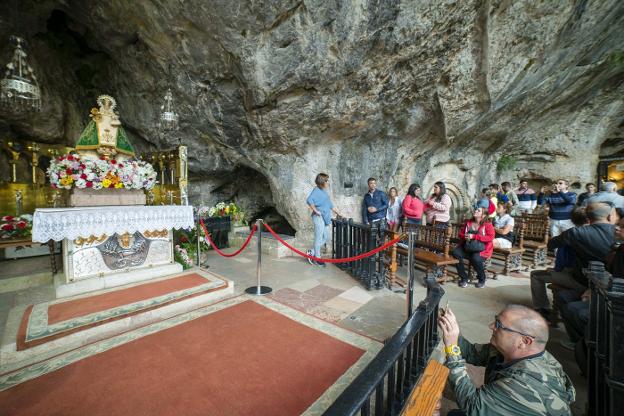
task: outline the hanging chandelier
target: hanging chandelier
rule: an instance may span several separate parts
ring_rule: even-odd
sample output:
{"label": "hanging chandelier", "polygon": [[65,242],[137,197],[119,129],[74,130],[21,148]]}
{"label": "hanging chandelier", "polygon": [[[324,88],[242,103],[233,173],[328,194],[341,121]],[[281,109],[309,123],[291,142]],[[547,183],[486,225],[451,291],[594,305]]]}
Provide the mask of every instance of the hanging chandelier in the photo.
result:
{"label": "hanging chandelier", "polygon": [[24,49],[25,45],[25,41],[21,38],[16,36],[11,36],[10,41],[16,45],[12,59],[6,66],[4,77],[0,82],[0,105],[7,110],[14,113],[23,113],[41,110],[41,92],[33,69],[26,61],[27,55]]}
{"label": "hanging chandelier", "polygon": [[172,131],[178,129],[178,125],[179,115],[174,111],[173,104],[173,96],[170,88],[165,95],[163,104],[161,107],[161,113],[160,117],[159,126],[160,130],[165,131]]}

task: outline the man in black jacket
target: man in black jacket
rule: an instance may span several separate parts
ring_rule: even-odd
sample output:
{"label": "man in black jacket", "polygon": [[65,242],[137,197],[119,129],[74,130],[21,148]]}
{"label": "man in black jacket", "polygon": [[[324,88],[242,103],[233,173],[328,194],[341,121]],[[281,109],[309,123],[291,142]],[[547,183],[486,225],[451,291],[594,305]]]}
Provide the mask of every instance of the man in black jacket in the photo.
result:
{"label": "man in black jacket", "polygon": [[364,196],[362,214],[363,222],[366,224],[375,222],[385,220],[388,206],[388,196],[382,191],[376,189],[377,184],[376,179],[371,177],[367,180],[368,186],[368,191]]}
{"label": "man in black jacket", "polygon": [[548,244],[548,249],[554,249],[566,245],[570,246],[574,251],[576,258],[575,264],[571,271],[564,270],[560,272],[550,271],[531,274],[531,288],[534,307],[541,312],[546,319],[550,319],[550,307],[546,290],[546,283],[555,283],[557,286],[577,290],[579,299],[588,286],[587,280],[581,269],[588,267],[588,261],[599,261],[604,262],[614,242],[615,232],[615,225],[611,222],[615,218],[613,206],[603,203],[592,203],[587,206],[587,215],[591,225],[572,228],[551,239]]}

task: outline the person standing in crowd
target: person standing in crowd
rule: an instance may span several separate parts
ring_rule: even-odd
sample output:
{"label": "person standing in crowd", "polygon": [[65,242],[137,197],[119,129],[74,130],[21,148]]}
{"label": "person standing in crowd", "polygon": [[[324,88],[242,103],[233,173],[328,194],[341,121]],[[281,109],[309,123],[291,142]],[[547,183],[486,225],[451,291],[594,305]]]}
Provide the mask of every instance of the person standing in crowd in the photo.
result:
{"label": "person standing in crowd", "polygon": [[398,231],[402,214],[401,205],[401,200],[398,195],[398,191],[396,187],[391,187],[388,192],[389,200],[386,218],[389,230],[394,232]]}
{"label": "person standing in crowd", "polygon": [[[329,175],[320,172],[315,179],[316,186],[309,195],[306,201],[312,212],[311,214],[314,227],[314,243],[313,250],[308,250],[307,254],[321,258],[321,246],[327,241],[329,233],[328,229],[331,222],[331,215],[332,211],[339,217],[341,216],[334,207],[332,202],[328,193],[329,187]],[[308,258],[309,264],[317,265],[323,267],[327,266],[322,262],[318,262]]]}
{"label": "person standing in crowd", "polygon": [[505,202],[509,202],[509,199],[505,193],[501,191],[500,187],[498,184],[494,183],[489,185],[490,190],[496,197],[497,198],[496,205],[497,207],[499,201]]}
{"label": "person standing in crowd", "polygon": [[376,189],[377,183],[375,178],[372,177],[367,180],[368,187],[368,191],[364,196],[362,213],[363,223],[370,224],[380,221],[385,221],[386,216],[386,212],[388,208],[388,197],[385,192]]}
{"label": "person standing in crowd", "polygon": [[445,184],[440,181],[434,184],[432,195],[424,202],[424,211],[426,218],[428,224],[432,224],[435,222],[438,227],[446,227],[450,218],[450,209],[452,205],[452,201],[450,197],[446,192]]}
{"label": "person standing in crowd", "polygon": [[617,208],[624,209],[624,197],[623,197],[617,193],[617,184],[613,182],[604,182],[601,186],[601,191],[587,196],[582,203],[582,206],[587,206],[588,203],[601,202],[606,202],[611,204]]}
{"label": "person standing in crowd", "polygon": [[492,256],[493,250],[493,241],[495,236],[495,232],[491,223],[486,220],[485,209],[480,202],[474,211],[472,219],[469,219],[459,230],[460,244],[452,250],[452,256],[459,260],[457,266],[457,271],[460,278],[458,285],[463,288],[468,287],[468,276],[463,261],[464,259],[468,259],[470,263],[475,270],[478,278],[476,285],[477,288],[484,288],[486,279],[484,261]]}
{"label": "person standing in crowd", "polygon": [[551,310],[546,289],[546,283],[553,283],[560,287],[576,290],[579,300],[581,295],[588,287],[587,279],[584,275],[582,269],[588,266],[589,261],[598,261],[605,262],[613,244],[615,236],[615,226],[612,222],[612,218],[615,214],[615,210],[610,206],[604,203],[593,203],[588,205],[586,212],[590,225],[572,228],[549,240],[548,248],[553,249],[568,245],[575,253],[575,262],[573,268],[560,271],[544,271],[531,273],[530,278],[533,305],[547,320],[551,320]]}
{"label": "person standing in crowd", "polygon": [[514,242],[515,236],[514,231],[515,219],[509,214],[512,206],[511,203],[507,203],[499,202],[497,209],[497,214],[493,223],[495,234],[495,238],[493,242],[494,247],[497,248],[510,249]]}
{"label": "person standing in crowd", "polygon": [[518,211],[524,211],[530,213],[536,208],[537,202],[537,195],[533,189],[528,187],[528,182],[524,179],[520,181],[519,187],[515,193],[518,199]]}
{"label": "person standing in crowd", "polygon": [[567,180],[559,179],[553,186],[552,190],[549,195],[546,195],[547,189],[546,185],[542,187],[537,201],[538,205],[548,204],[549,208],[548,214],[550,219],[550,228],[551,236],[555,237],[574,226],[571,220],[571,215],[576,203],[576,194],[568,190],[569,184]]}
{"label": "person standing in crowd", "polygon": [[403,214],[408,224],[414,224],[419,225],[422,221],[422,217],[424,210],[424,205],[420,197],[421,189],[419,185],[415,183],[413,183],[409,186],[407,194],[404,199],[402,205]]}
{"label": "person standing in crowd", "polygon": [[[519,204],[519,200],[516,194],[513,190],[511,185],[510,182],[503,182],[501,185],[503,193],[508,199],[512,206],[511,210],[517,209],[515,208],[517,208]],[[511,211],[509,213],[511,214]]]}
{"label": "person standing in crowd", "polygon": [[587,183],[585,186],[586,192],[581,193],[578,197],[577,204],[577,205],[582,206],[585,199],[596,193],[597,188],[595,184],[593,183]]}
{"label": "person standing in crowd", "polygon": [[[473,344],[461,336],[457,318],[450,309],[439,315],[438,322],[441,329],[446,355],[446,365],[450,370],[448,382],[454,392],[459,409],[449,411],[448,416],[487,416],[491,415],[524,416],[548,415],[553,416],[571,416],[570,404],[575,401],[576,393],[571,379],[567,376],[559,362],[545,349],[549,336],[548,325],[539,314],[527,307],[518,305],[509,305],[495,316],[489,327],[492,332],[489,344]],[[474,385],[466,369],[466,363],[485,367],[484,384],[478,388]]]}

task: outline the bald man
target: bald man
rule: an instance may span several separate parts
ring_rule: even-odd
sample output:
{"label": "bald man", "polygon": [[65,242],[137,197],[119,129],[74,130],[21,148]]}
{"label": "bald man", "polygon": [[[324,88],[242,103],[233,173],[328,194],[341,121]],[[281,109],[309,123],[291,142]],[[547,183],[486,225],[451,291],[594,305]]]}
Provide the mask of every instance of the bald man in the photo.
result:
{"label": "bald man", "polygon": [[[451,309],[440,315],[439,324],[442,330],[446,354],[446,365],[450,368],[449,382],[455,393],[460,410],[448,412],[449,416],[467,415],[472,416],[503,415],[529,416],[534,415],[571,415],[570,405],[575,399],[575,390],[570,379],[563,370],[559,362],[545,350],[549,335],[547,323],[539,313],[527,307],[516,305],[509,305],[498,314],[490,325],[492,333],[489,344],[471,344],[461,336],[456,318]],[[465,367],[466,363],[486,367],[484,385],[477,389],[469,377]]]}

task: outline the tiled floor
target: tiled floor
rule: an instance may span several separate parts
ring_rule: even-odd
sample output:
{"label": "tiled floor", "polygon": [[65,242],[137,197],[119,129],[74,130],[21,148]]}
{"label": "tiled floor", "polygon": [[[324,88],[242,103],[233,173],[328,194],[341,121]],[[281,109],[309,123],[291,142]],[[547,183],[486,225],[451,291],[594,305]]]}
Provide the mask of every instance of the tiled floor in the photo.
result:
{"label": "tiled floor", "polygon": [[[333,265],[323,268],[311,265],[303,259],[296,257],[287,257],[279,259],[262,256],[261,284],[273,287],[272,299],[363,335],[379,340],[384,340],[392,336],[406,319],[406,294],[385,289],[368,291],[356,280]],[[441,304],[448,302],[458,316],[462,333],[473,342],[488,342],[490,335],[489,324],[497,312],[509,303],[531,305],[528,273],[514,273],[514,276],[501,276],[496,280],[488,280],[485,289],[468,288],[462,289],[451,283],[444,285],[445,295]],[[243,293],[245,288],[256,285],[256,252],[253,246],[233,259],[220,257],[214,252],[208,253],[209,270],[234,281],[236,294]],[[566,338],[563,328],[552,329],[548,348],[563,365],[577,387],[577,401],[574,406],[574,414],[582,414],[586,400],[585,379],[581,377],[574,360],[573,353],[562,348],[558,342]],[[11,307],[24,307],[30,303],[53,299],[54,292],[50,285],[35,288],[0,294],[0,331],[3,327]],[[414,304],[426,297],[426,289],[417,283],[414,292]],[[399,274],[405,274],[404,268]]]}

